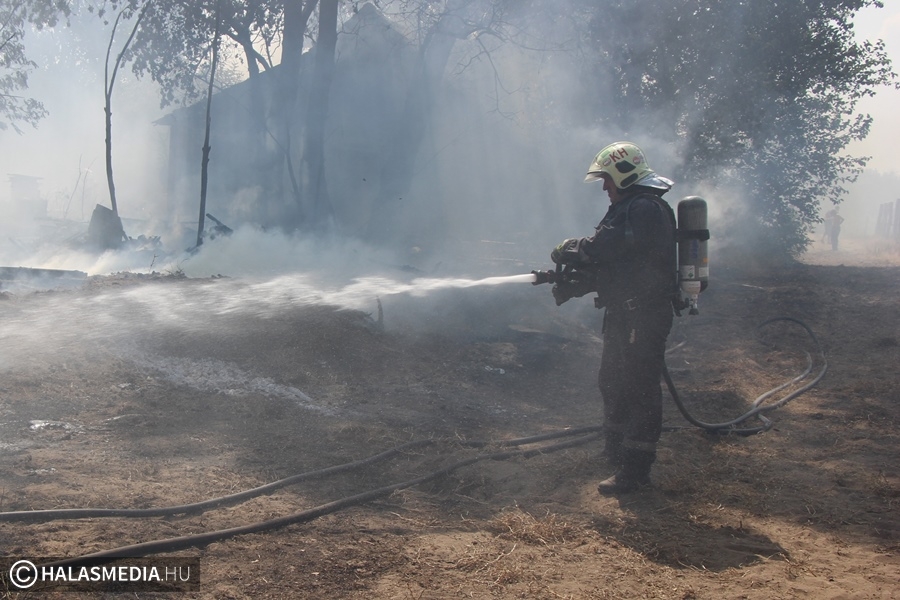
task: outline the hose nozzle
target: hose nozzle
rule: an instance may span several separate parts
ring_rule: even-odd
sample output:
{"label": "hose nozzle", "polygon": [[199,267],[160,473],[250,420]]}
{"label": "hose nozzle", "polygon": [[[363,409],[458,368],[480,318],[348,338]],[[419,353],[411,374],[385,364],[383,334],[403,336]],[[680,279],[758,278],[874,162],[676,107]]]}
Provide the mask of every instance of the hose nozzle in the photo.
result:
{"label": "hose nozzle", "polygon": [[548,271],[534,270],[530,272],[534,276],[534,280],[532,281],[532,285],[539,285],[547,283],[556,283],[557,279],[557,273],[554,271]]}

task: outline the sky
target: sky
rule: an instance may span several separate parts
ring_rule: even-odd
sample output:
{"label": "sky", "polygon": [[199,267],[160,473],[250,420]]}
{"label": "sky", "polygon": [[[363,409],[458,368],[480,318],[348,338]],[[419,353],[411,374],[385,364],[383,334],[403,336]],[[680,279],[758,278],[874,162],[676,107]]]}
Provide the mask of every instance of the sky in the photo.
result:
{"label": "sky", "polygon": [[[42,102],[49,114],[34,127],[21,123],[22,136],[6,130],[0,137],[0,201],[9,193],[6,176],[11,173],[40,178],[41,194],[48,202],[48,217],[88,221],[95,203],[109,204],[105,168],[104,60],[109,40],[108,31],[98,31],[96,17],[84,13],[73,17],[73,27],[26,32],[25,45],[27,55],[37,63],[37,67],[29,76],[28,95]],[[161,164],[151,164],[162,159],[152,152],[136,152],[157,146],[165,130],[152,122],[163,115],[155,85],[147,81],[137,81],[127,65],[119,73],[112,95],[113,162],[118,193],[120,183],[124,218],[147,218],[151,216],[135,210],[129,196],[139,189],[147,195],[160,195],[165,188],[146,179],[149,173],[160,172]],[[113,50],[120,47],[125,36],[119,30]],[[130,156],[139,154],[141,160],[131,160]],[[84,31],[97,32],[89,36]]]}
{"label": "sky", "polygon": [[[900,91],[896,89],[881,88],[873,98],[864,98],[857,107],[859,113],[869,113],[874,119],[870,134],[866,140],[853,144],[849,149],[852,154],[872,157],[867,168],[886,174],[892,173],[900,177],[900,154],[897,150],[900,137]],[[858,39],[880,39],[884,41],[895,71],[900,71],[900,0],[887,0],[883,9],[869,8],[860,12],[855,20],[855,28]]]}

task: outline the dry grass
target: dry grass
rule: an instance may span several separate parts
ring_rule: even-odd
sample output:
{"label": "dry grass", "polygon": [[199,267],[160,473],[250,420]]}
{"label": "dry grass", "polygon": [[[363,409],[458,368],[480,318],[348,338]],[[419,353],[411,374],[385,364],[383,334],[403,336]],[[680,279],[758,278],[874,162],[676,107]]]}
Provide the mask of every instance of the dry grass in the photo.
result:
{"label": "dry grass", "polygon": [[564,520],[559,516],[548,511],[542,518],[538,518],[516,506],[502,512],[487,524],[487,530],[496,533],[499,538],[512,540],[532,545],[541,545],[546,546],[568,542],[584,534],[582,529]]}
{"label": "dry grass", "polygon": [[[527,598],[567,598],[556,593],[548,586],[559,577],[557,570],[546,568],[547,551],[557,546],[584,536],[586,531],[549,512],[539,518],[516,506],[504,510],[488,522],[485,529],[495,535],[485,543],[474,542],[468,545],[465,554],[455,562],[455,568],[466,572],[471,580],[482,584],[495,593],[501,592],[511,586],[521,589],[527,589]],[[534,568],[543,563],[545,568]]]}

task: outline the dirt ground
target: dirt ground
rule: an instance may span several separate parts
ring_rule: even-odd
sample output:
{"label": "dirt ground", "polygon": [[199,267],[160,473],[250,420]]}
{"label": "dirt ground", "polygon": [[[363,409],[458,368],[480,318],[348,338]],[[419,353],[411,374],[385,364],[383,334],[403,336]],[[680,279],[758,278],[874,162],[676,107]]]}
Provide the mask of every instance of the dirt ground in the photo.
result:
{"label": "dirt ground", "polygon": [[[289,477],[363,459],[413,440],[431,440],[374,462],[304,480],[241,503],[191,515],[0,522],[0,555],[8,557],[74,557],[129,545],[264,522],[434,472],[469,458],[473,461],[434,478],[312,519],[173,552],[201,558],[201,589],[180,598],[438,599],[451,598],[666,598],[671,599],[900,598],[900,254],[851,240],[838,252],[815,246],[802,263],[770,269],[714,261],[711,286],[701,299],[701,315],[677,319],[667,361],[678,390],[696,419],[724,422],[744,413],[758,396],[804,372],[810,352],[813,377],[824,365],[809,335],[792,321],[757,325],[779,315],[800,319],[814,331],[827,358],[828,372],[817,386],[768,414],[775,426],[758,436],[712,435],[687,423],[667,395],[664,433],[650,489],[616,498],[600,497],[595,486],[607,474],[596,438],[556,451],[474,460],[506,449],[497,442],[602,423],[595,377],[600,356],[599,315],[586,298],[555,308],[548,289],[523,284],[454,290],[418,297],[389,297],[365,311],[291,302],[261,302],[262,289],[226,278],[200,281],[169,275],[95,277],[79,288],[56,292],[5,294],[0,302],[0,510],[164,507],[220,497]],[[0,598],[112,596],[97,593],[0,592]],[[532,449],[577,438],[565,437],[522,447]],[[777,392],[768,404],[797,386]]]}

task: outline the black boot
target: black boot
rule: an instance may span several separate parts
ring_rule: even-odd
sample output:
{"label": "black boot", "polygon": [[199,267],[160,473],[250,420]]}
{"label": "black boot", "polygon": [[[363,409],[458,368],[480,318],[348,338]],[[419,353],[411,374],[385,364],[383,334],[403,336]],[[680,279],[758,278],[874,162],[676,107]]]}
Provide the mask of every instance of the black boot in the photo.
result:
{"label": "black boot", "polygon": [[615,471],[621,470],[623,464],[623,451],[622,444],[624,437],[622,433],[618,431],[605,430],[605,435],[604,456],[609,467]]}
{"label": "black boot", "polygon": [[651,466],[656,456],[655,452],[650,452],[631,449],[624,449],[622,467],[612,476],[601,482],[598,486],[598,492],[602,495],[612,495],[628,493],[636,491],[643,487],[650,485],[650,479],[649,475]]}

